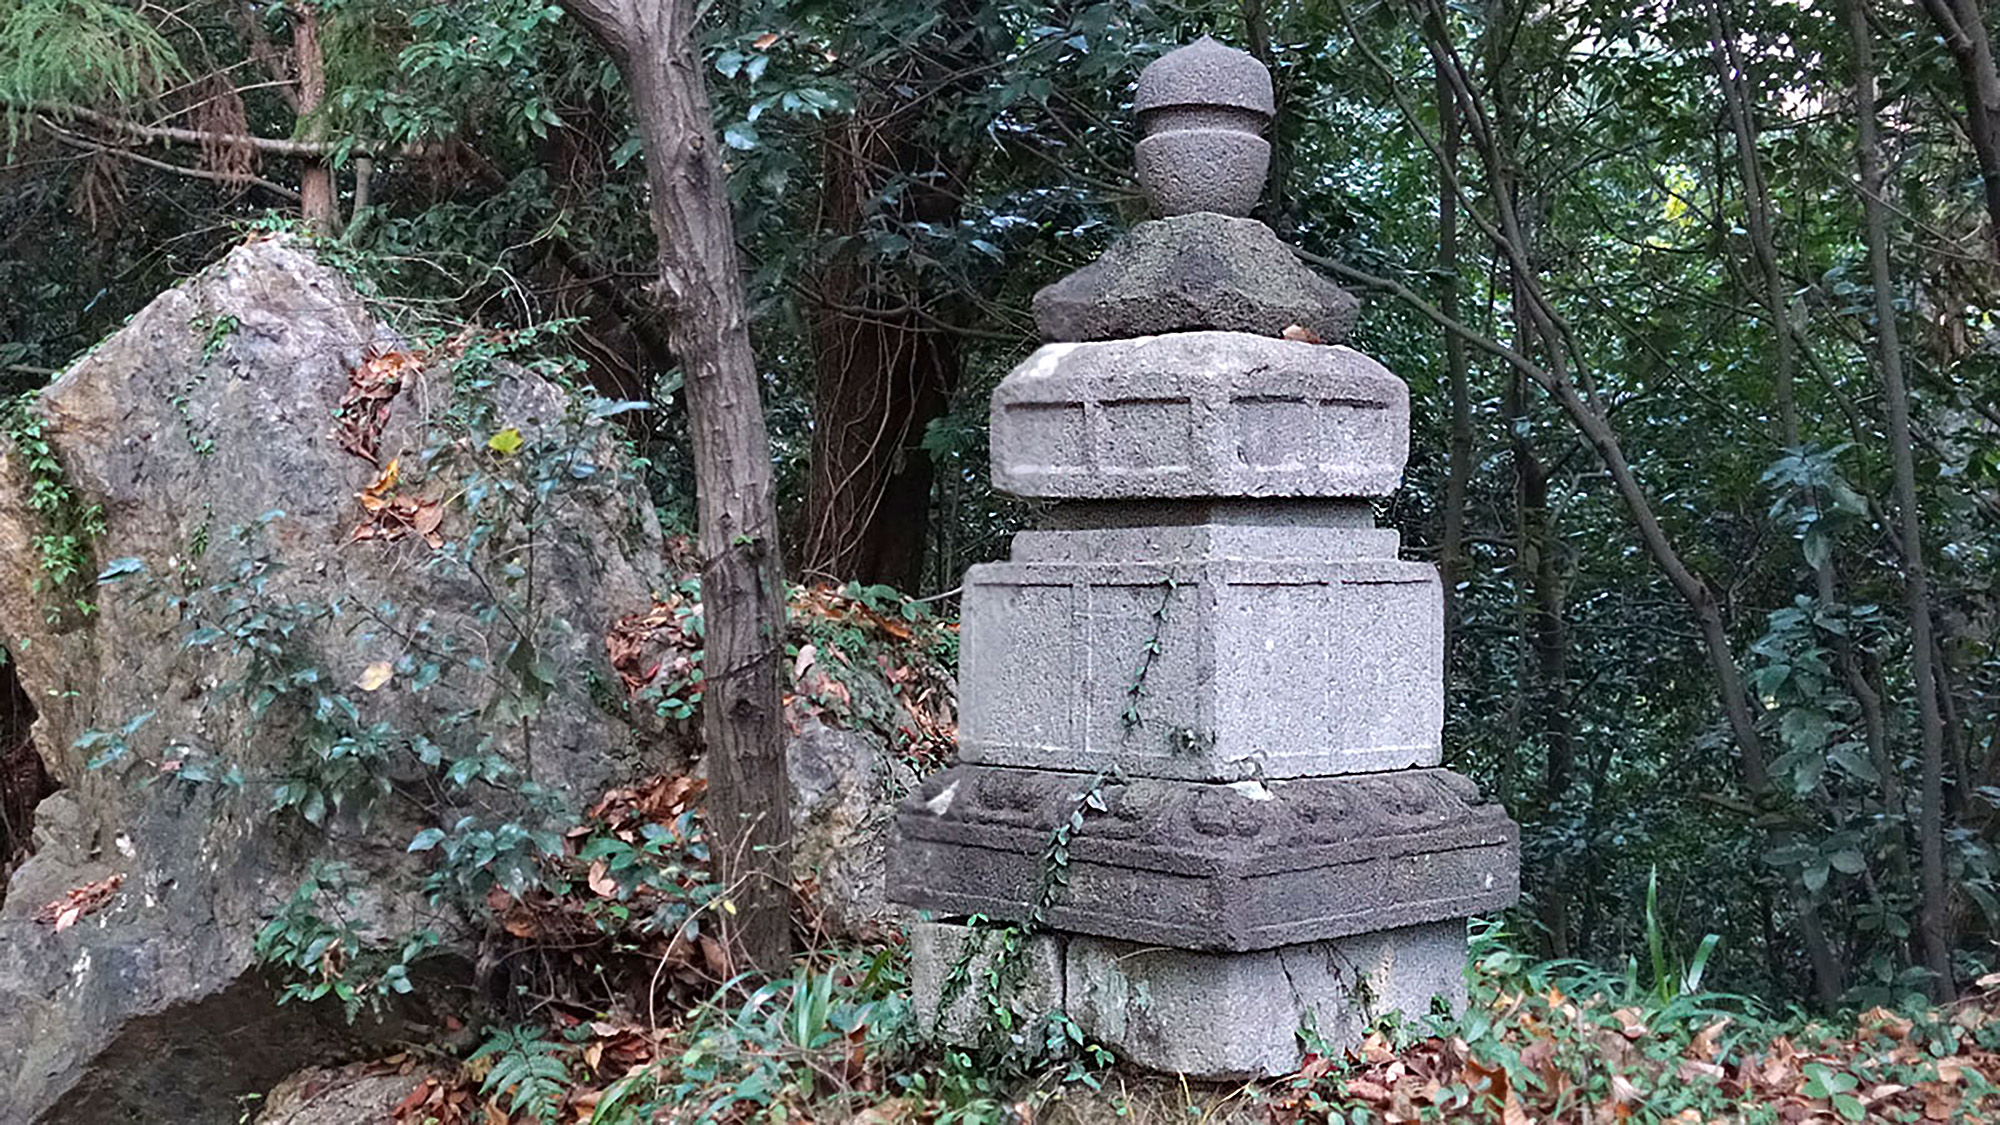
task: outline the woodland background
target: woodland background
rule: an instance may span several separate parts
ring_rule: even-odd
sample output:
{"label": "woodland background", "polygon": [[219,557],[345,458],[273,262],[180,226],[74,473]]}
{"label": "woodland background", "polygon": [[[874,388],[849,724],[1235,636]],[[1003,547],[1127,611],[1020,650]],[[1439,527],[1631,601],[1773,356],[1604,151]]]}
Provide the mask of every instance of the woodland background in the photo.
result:
{"label": "woodland background", "polygon": [[[1529,950],[1617,967],[1660,938],[1690,952],[1714,934],[1709,983],[1780,1003],[1870,1002],[1977,977],[2000,921],[2000,604],[2000,338],[1990,312],[2000,280],[2000,85],[1979,0],[1683,0],[1675,3],[1395,0],[720,0],[705,7],[699,42],[722,143],[777,479],[784,562],[793,579],[888,585],[946,606],[965,566],[995,556],[1033,513],[986,485],[984,407],[991,388],[1036,343],[1026,301],[1144,214],[1129,172],[1131,81],[1152,57],[1203,32],[1250,49],[1276,74],[1275,172],[1260,218],[1369,302],[1355,342],[1411,383],[1416,424],[1406,485],[1382,513],[1448,580],[1450,625],[1448,763],[1477,777],[1523,825],[1525,902],[1507,926]],[[647,290],[657,274],[641,148],[625,83],[574,18],[543,2],[0,0],[0,384],[30,392],[145,303],[255,229],[303,223],[413,316],[514,327],[556,322],[602,392],[658,407],[626,416],[663,516],[691,530],[694,492],[680,362]]]}

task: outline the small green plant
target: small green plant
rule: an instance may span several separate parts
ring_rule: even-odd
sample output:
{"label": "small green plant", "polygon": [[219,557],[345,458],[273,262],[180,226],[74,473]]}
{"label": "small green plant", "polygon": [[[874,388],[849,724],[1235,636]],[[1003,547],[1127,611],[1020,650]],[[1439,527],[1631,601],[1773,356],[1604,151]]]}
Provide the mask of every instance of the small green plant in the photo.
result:
{"label": "small green plant", "polygon": [[226,313],[210,317],[198,318],[195,324],[203,333],[202,363],[211,362],[222,350],[238,329],[239,321],[235,315]]}
{"label": "small green plant", "polygon": [[362,929],[352,918],[359,913],[357,895],[350,882],[354,873],[343,864],[320,860],[275,915],[257,934],[253,948],[260,962],[287,970],[291,978],[280,988],[279,1004],[297,1000],[310,1002],[331,996],[340,1002],[350,1022],[364,1009],[378,1009],[389,996],[412,993],[411,967],[435,950],[441,940],[436,931],[426,928],[393,941]]}
{"label": "small green plant", "polygon": [[1658,873],[1655,867],[1649,874],[1645,903],[1645,919],[1647,944],[1654,981],[1654,990],[1661,1003],[1669,1002],[1679,995],[1698,993],[1707,964],[1720,940],[1720,936],[1712,933],[1703,936],[1691,957],[1682,958],[1677,951],[1668,949],[1669,940],[1659,914],[1658,901]]}
{"label": "small green plant", "polygon": [[570,1078],[562,1044],[545,1040],[543,1028],[526,1025],[495,1030],[467,1061],[475,1064],[490,1060],[491,1067],[481,1086],[482,1093],[507,1095],[507,1109],[510,1114],[527,1114],[544,1123],[556,1122]]}
{"label": "small green plant", "polygon": [[[1071,845],[1092,811],[1109,811],[1102,791],[1112,775],[1100,771],[1076,797],[1062,818],[1052,829],[1043,850],[1040,886],[1024,923],[994,928],[977,915],[967,921],[968,937],[942,979],[933,1020],[941,1026],[961,997],[976,985],[985,1007],[978,1066],[998,1074],[1019,1074],[1054,1060],[1068,1062],[1065,1080],[1096,1087],[1095,1071],[1112,1061],[1109,1053],[1084,1037],[1079,1026],[1061,1009],[1035,1014],[1017,1012],[1015,1001],[1028,965],[1028,950],[1034,935],[1048,928],[1050,914],[1068,892]],[[1037,1017],[1041,1036],[1030,1035],[1033,1027],[1016,1027],[1025,1014]],[[976,981],[973,966],[983,957],[984,963]]]}

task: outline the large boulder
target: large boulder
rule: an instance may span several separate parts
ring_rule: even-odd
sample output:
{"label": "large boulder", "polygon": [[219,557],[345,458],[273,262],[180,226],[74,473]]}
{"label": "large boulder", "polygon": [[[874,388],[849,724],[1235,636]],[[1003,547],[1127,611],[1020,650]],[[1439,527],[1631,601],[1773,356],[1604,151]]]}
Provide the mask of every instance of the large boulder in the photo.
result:
{"label": "large boulder", "polygon": [[858,940],[877,939],[908,912],[891,904],[887,897],[886,854],[898,800],[919,785],[916,772],[876,731],[832,727],[817,716],[809,716],[786,746],[794,835],[793,870],[807,908],[807,924],[827,938]]}
{"label": "large boulder", "polygon": [[[391,972],[364,969],[361,945],[435,928],[446,952],[474,962],[472,914],[432,908],[419,884],[428,873],[448,893],[521,868],[527,841],[494,836],[495,855],[456,846],[480,830],[546,826],[624,775],[662,767],[663,749],[630,719],[604,646],[612,622],[649,607],[663,548],[650,505],[600,418],[558,385],[504,360],[507,337],[471,332],[418,351],[390,330],[342,275],[284,239],[254,240],[151,305],[47,388],[0,462],[0,628],[39,715],[33,735],[62,791],[42,803],[34,831],[41,848],[12,877],[0,922],[0,1121],[237,1121],[237,1102],[305,1064],[337,1061],[351,1037],[410,1032],[424,1011],[396,1008],[349,1024],[338,1004],[278,1003],[253,943],[279,910],[353,928],[318,957],[324,973],[396,1002]],[[44,559],[88,563],[70,578]]]}

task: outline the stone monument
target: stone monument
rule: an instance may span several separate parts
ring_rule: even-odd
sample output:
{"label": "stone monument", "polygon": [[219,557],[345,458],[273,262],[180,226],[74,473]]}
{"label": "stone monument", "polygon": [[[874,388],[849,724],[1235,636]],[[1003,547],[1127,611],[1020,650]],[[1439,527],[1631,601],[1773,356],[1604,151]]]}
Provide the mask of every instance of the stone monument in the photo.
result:
{"label": "stone monument", "polygon": [[1147,66],[1137,86],[1139,180],[1163,218],[1141,223],[1093,264],[1041,291],[1033,304],[1046,343],[1005,379],[991,400],[992,479],[1006,492],[1053,502],[1045,526],[1016,535],[1008,560],[971,568],[963,593],[960,764],[930,779],[900,806],[890,860],[890,895],[937,918],[1029,923],[1029,936],[1005,955],[968,925],[926,921],[912,932],[917,1016],[944,1039],[973,1039],[990,1012],[969,994],[997,984],[1016,1012],[1063,1008],[1087,1035],[1148,1068],[1215,1078],[1287,1073],[1300,1063],[1303,1030],[1336,1047],[1392,1008],[1420,1017],[1436,1002],[1463,1004],[1466,916],[1511,905],[1518,895],[1518,829],[1465,778],[1440,768],[1444,697],[1441,587],[1434,567],[1398,559],[1398,532],[1375,528],[1370,501],[1398,487],[1409,441],[1409,393],[1397,376],[1342,343],[1358,312],[1356,299],[1304,267],[1250,211],[1267,175],[1270,74],[1250,56],[1205,38]]}

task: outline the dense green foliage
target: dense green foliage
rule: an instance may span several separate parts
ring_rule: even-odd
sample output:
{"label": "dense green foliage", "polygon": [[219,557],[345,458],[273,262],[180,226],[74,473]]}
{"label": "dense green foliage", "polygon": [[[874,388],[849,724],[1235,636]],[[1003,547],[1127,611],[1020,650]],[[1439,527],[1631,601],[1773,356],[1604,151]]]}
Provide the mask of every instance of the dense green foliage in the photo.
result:
{"label": "dense green foliage", "polygon": [[[713,5],[704,47],[731,174],[785,505],[794,524],[806,521],[828,271],[855,266],[867,292],[953,340],[960,372],[907,455],[932,461],[924,593],[949,590],[966,564],[994,556],[1029,514],[984,484],[984,398],[1034,341],[1026,299],[1142,215],[1129,179],[1130,81],[1163,48],[1206,30],[1269,53],[1279,86],[1278,175],[1262,215],[1371,298],[1357,341],[1411,383],[1417,426],[1406,487],[1384,510],[1412,556],[1447,563],[1452,589],[1449,761],[1479,778],[1524,825],[1527,901],[1513,924],[1550,952],[1615,966],[1645,953],[1649,917],[1682,949],[1716,933],[1708,979],[1727,990],[1785,1000],[1832,993],[1867,1002],[1921,989],[1923,744],[1874,300],[1856,168],[1853,48],[1837,7],[1742,0],[1644,5],[1589,1],[1442,6],[1338,1],[743,0]],[[339,251],[364,261],[384,302],[507,328],[577,318],[576,346],[609,397],[665,403],[639,441],[663,512],[685,522],[692,497],[676,371],[642,292],[652,254],[637,144],[617,74],[554,6],[534,0],[449,4],[322,0],[326,101],[303,116],[283,95],[295,4],[188,4],[174,17],[106,0],[0,0],[0,91],[12,143],[0,183],[0,359],[14,389],[32,388],[164,286],[212,258],[296,182],[296,156],[242,139],[322,136],[341,185]],[[1889,296],[1900,323],[1939,679],[1942,908],[1961,981],[1988,959],[2000,909],[1993,839],[1999,796],[2000,345],[1994,342],[1995,241],[1965,123],[1966,94],[1934,27],[1914,4],[1870,11],[1885,144]],[[1533,372],[1555,373],[1613,433],[1628,479]],[[1746,684],[1759,764],[1719,706],[1718,654]],[[828,174],[841,138],[887,136],[870,176]],[[1440,258],[1439,153],[1454,157],[1456,261]],[[1661,541],[1713,604],[1720,649],[1662,565]],[[1452,359],[1441,318],[1466,342],[1464,426],[1454,435]],[[1442,113],[1431,42],[1466,81],[1459,114]],[[85,544],[45,544],[56,586]],[[207,142],[131,132],[114,121],[202,130]],[[1755,140],[1747,176],[1730,91]],[[1642,535],[1633,490],[1659,529]]]}

